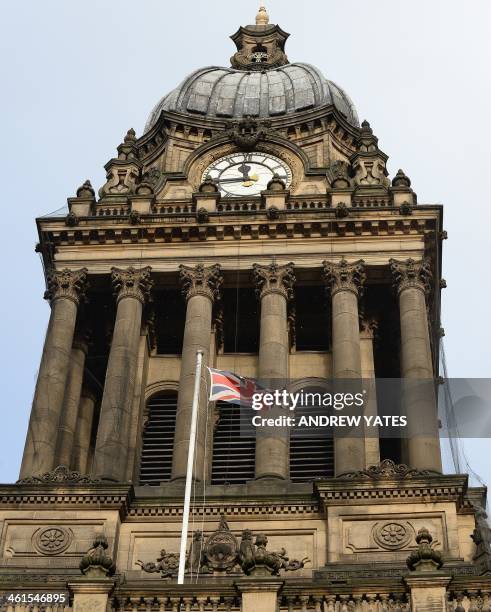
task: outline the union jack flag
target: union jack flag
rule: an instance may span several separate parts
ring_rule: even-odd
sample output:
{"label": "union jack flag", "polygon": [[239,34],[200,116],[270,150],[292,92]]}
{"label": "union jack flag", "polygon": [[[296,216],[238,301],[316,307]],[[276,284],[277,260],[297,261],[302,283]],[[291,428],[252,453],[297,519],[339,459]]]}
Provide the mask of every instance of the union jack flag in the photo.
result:
{"label": "union jack flag", "polygon": [[252,396],[259,391],[265,391],[252,379],[248,379],[228,371],[223,371],[208,367],[210,378],[210,386],[209,401],[222,401],[247,406],[251,406],[252,402]]}

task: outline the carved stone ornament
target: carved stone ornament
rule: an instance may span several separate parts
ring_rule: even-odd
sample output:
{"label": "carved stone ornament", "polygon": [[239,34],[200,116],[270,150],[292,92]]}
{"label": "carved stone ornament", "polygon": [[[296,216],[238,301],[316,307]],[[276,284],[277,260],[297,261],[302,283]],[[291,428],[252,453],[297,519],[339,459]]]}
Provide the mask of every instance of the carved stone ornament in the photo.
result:
{"label": "carved stone ornament", "polygon": [[204,546],[202,564],[214,571],[225,572],[233,570],[237,563],[238,545],[236,537],[230,531],[224,516],[221,515],[219,526],[217,530],[208,537]]}
{"label": "carved stone ornament", "polygon": [[139,212],[135,210],[131,210],[128,216],[128,219],[131,225],[136,225],[140,223],[141,221],[141,217]]}
{"label": "carved stone ornament", "polygon": [[70,545],[72,541],[72,535],[70,531],[62,527],[54,526],[49,526],[36,531],[33,537],[33,544],[37,551],[44,555],[57,555],[63,553]]}
{"label": "carved stone ornament", "polygon": [[272,191],[284,191],[286,188],[286,183],[280,178],[278,174],[274,173],[272,178],[271,179],[267,184],[267,190]]}
{"label": "carved stone ornament", "polygon": [[400,261],[390,258],[389,262],[393,280],[393,286],[399,295],[404,289],[415,288],[422,290],[426,294],[430,294],[432,275],[430,261],[426,258],[420,261],[410,258],[404,261]]}
{"label": "carved stone ornament", "polygon": [[200,185],[197,192],[201,193],[216,194],[219,190],[215,180],[209,177],[207,177]]}
{"label": "carved stone ornament", "polygon": [[300,561],[296,560],[290,560],[287,555],[287,551],[283,548],[278,552],[272,552],[267,550],[268,537],[264,534],[258,534],[253,545],[253,533],[249,530],[243,530],[238,559],[239,564],[245,574],[257,576],[279,575],[280,570],[289,571],[295,571],[301,569],[310,560],[306,557]]}
{"label": "carved stone ornament", "polygon": [[93,199],[95,196],[95,192],[89,180],[86,180],[77,190],[75,195],[79,198],[89,198]]}
{"label": "carved stone ornament", "polygon": [[409,188],[411,186],[411,182],[402,169],[399,169],[394,177],[392,181],[392,186],[397,187],[405,187]]}
{"label": "carved stone ornament", "polygon": [[151,562],[145,563],[139,560],[135,563],[141,567],[144,572],[151,573],[160,573],[162,578],[169,578],[177,575],[179,566],[179,553],[169,553],[164,549],[162,549],[156,562]]}
{"label": "carved stone ornament", "polygon": [[434,539],[426,528],[420,528],[416,537],[416,541],[418,544],[418,548],[409,555],[406,561],[407,565],[411,571],[419,571],[424,572],[439,570],[443,564],[443,560],[441,552],[432,548],[431,543]]}
{"label": "carved stone ornament", "polygon": [[269,293],[280,293],[288,300],[292,300],[294,293],[293,289],[295,282],[294,266],[291,262],[284,265],[279,265],[274,262],[268,265],[264,265],[254,264],[253,268],[253,272],[257,295],[261,299]]}
{"label": "carved stone ornament", "polygon": [[152,190],[154,190],[162,175],[160,169],[154,166],[150,168],[143,174],[142,179],[143,182],[152,186]]}
{"label": "carved stone ornament", "polygon": [[244,151],[252,151],[260,140],[264,140],[271,132],[271,122],[267,120],[260,121],[247,115],[245,118],[239,121],[233,121],[229,123],[229,128],[227,134],[234,144],[240,149]]}
{"label": "carved stone ornament", "polygon": [[218,264],[206,267],[202,264],[199,264],[194,267],[179,265],[179,271],[182,293],[186,300],[196,295],[202,295],[209,298],[211,301],[215,301],[219,296],[220,290],[223,280],[220,265]]}
{"label": "carved stone ornament", "polygon": [[429,470],[420,470],[411,468],[404,464],[395,464],[391,459],[384,459],[384,460],[363,470],[351,472],[347,472],[338,476],[338,478],[345,479],[369,479],[373,480],[396,479],[406,479],[422,477],[426,477],[439,474]]}
{"label": "carved stone ornament", "polygon": [[476,527],[470,537],[473,541],[475,545],[475,551],[473,557],[473,559],[481,574],[491,572],[491,529],[488,522],[486,512],[480,507],[474,506],[475,512]]}
{"label": "carved stone ornament", "polygon": [[58,483],[69,484],[82,484],[101,483],[100,479],[94,478],[89,475],[84,475],[77,471],[73,471],[65,466],[57,466],[54,470],[38,475],[26,477],[18,480],[16,484],[54,484]]}
{"label": "carved stone ornament", "polygon": [[[268,539],[264,534],[258,534],[253,545],[253,533],[249,530],[244,530],[240,544],[235,536],[230,530],[223,514],[217,530],[211,534],[203,545],[203,535],[201,531],[194,532],[191,548],[187,555],[186,562],[186,573],[196,574],[211,573],[218,574],[241,570],[247,575],[278,575],[280,570],[289,571],[295,571],[301,569],[310,560],[305,558],[300,561],[296,560],[290,560],[285,549],[278,552],[266,551]],[[157,561],[145,563],[141,561],[136,562],[144,571],[150,573],[160,573],[163,578],[170,578],[177,575],[179,563],[179,553],[169,553],[163,548]]]}
{"label": "carved stone ornament", "polygon": [[335,160],[330,166],[327,172],[327,178],[330,184],[331,188],[337,189],[344,188],[349,188],[350,184],[349,169],[349,165],[347,162],[340,160]]}
{"label": "carved stone ornament", "polygon": [[209,214],[208,210],[203,207],[202,207],[197,211],[196,216],[196,218],[199,224],[200,223],[207,223],[209,220]]}
{"label": "carved stone ornament", "polygon": [[396,550],[401,549],[407,546],[413,537],[414,533],[408,523],[401,523],[393,521],[389,521],[387,522],[379,523],[375,525],[372,533],[374,541],[382,548],[386,550]]}
{"label": "carved stone ornament", "polygon": [[356,296],[361,296],[363,292],[363,286],[366,278],[364,260],[359,260],[350,264],[344,257],[339,263],[335,263],[327,261],[323,261],[323,272],[325,283],[330,289],[332,295],[340,291],[352,291]]}
{"label": "carved stone ornament", "polygon": [[335,209],[335,214],[337,218],[345,218],[350,215],[349,214],[350,212],[348,207],[345,202],[342,202],[338,203]]}
{"label": "carved stone ornament", "polygon": [[87,269],[83,268],[79,270],[71,270],[67,268],[61,270],[49,269],[46,274],[47,288],[43,297],[51,302],[63,298],[73,300],[78,307],[80,302],[85,296],[86,291],[88,287],[87,276]]}
{"label": "carved stone ornament", "polygon": [[66,215],[65,220],[65,224],[69,227],[74,227],[78,225],[79,223],[79,219],[77,215],[72,211],[71,211]]}
{"label": "carved stone ornament", "polygon": [[82,573],[88,577],[92,577],[94,578],[114,575],[116,567],[112,559],[106,552],[108,545],[107,538],[103,535],[99,535],[94,538],[93,546],[82,559],[79,566]]}
{"label": "carved stone ornament", "polygon": [[407,216],[412,215],[413,211],[413,207],[409,202],[405,201],[400,205],[399,210],[400,214],[403,216]]}
{"label": "carved stone ornament", "polygon": [[387,156],[378,147],[378,140],[368,122],[362,121],[360,136],[357,145],[357,151],[352,157],[352,164],[355,175],[354,180],[356,184],[365,187],[382,187],[387,188],[390,183],[387,177],[388,173],[386,167]]}
{"label": "carved stone ornament", "polygon": [[132,267],[125,269],[111,268],[111,277],[114,293],[118,303],[122,298],[131,297],[137,299],[144,305],[150,298],[150,291],[153,285],[150,274],[152,268],[148,266],[140,269],[136,269]]}

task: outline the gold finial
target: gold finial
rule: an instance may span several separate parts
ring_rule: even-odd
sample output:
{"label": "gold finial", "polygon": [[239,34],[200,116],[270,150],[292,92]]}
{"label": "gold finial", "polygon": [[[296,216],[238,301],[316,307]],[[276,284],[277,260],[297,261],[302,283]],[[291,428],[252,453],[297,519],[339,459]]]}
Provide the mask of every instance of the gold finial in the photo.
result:
{"label": "gold finial", "polygon": [[255,19],[256,23],[256,25],[268,25],[269,23],[269,16],[264,5],[261,5]]}

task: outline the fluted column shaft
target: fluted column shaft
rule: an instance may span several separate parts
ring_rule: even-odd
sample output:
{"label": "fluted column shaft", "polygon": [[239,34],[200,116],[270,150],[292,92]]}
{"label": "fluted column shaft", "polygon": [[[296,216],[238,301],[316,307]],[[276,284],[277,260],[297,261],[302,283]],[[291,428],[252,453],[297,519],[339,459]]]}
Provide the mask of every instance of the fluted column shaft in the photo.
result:
{"label": "fluted column shaft", "polygon": [[[288,375],[289,345],[287,311],[288,300],[292,298],[295,279],[293,271],[293,264],[261,266],[256,264],[254,268],[254,275],[261,306],[259,357],[259,377],[267,387],[276,386],[281,389],[287,381]],[[255,471],[256,478],[271,477],[285,479],[289,478],[289,441],[287,432],[278,428],[268,428],[262,427],[257,431],[256,442]]]}
{"label": "fluted column shaft", "polygon": [[[324,262],[324,277],[331,294],[332,308],[332,341],[333,363],[333,377],[340,379],[361,379],[362,375],[359,324],[358,301],[365,279],[364,264],[361,260],[350,264],[344,259],[338,263]],[[359,431],[357,436],[348,437],[341,434],[335,437],[335,474],[339,475],[346,472],[355,471],[363,469],[365,464],[365,451],[363,438]]]}
{"label": "fluted column shaft", "polygon": [[95,397],[90,391],[84,390],[81,394],[76,427],[76,435],[74,441],[72,458],[71,462],[74,470],[81,472],[82,474],[86,474],[90,472],[89,458],[90,452],[90,445],[95,405]]}
{"label": "fluted column shaft", "polygon": [[20,479],[54,469],[56,446],[56,433],[60,419],[68,373],[78,307],[87,287],[87,269],[72,271],[65,269],[60,271],[50,270],[47,274],[47,290],[45,296],[51,303],[51,313],[42,356],[32,407],[29,426],[20,474]]}
{"label": "fluted column shaft", "polygon": [[58,429],[56,457],[55,464],[71,467],[71,459],[73,451],[74,438],[77,426],[77,421],[83,380],[85,363],[88,348],[85,338],[76,339],[72,347],[70,363],[64,397],[62,413]]}
{"label": "fluted column shaft", "polygon": [[403,386],[403,400],[408,420],[408,433],[407,448],[409,465],[414,468],[441,471],[442,467],[438,427],[436,399],[433,387],[434,377],[426,302],[426,296],[430,290],[431,270],[428,260],[416,261],[410,259],[403,261],[390,260],[390,264],[399,303],[401,343],[401,377],[406,380]]}
{"label": "fluted column shaft", "polygon": [[[196,472],[192,475],[197,481],[206,478],[210,471],[205,463],[206,433],[206,422],[208,407],[208,401],[206,391],[206,367],[209,360],[210,342],[214,301],[219,298],[219,292],[222,281],[219,265],[207,267],[200,264],[195,267],[180,266],[180,279],[184,296],[187,302],[179,387],[174,443],[172,479],[184,479],[186,475],[191,419],[194,380],[196,363],[196,354],[198,350],[203,351],[202,379],[200,389],[195,456]],[[212,425],[208,422],[208,435],[212,435]],[[210,462],[212,457],[208,456],[206,462]]]}
{"label": "fluted column shaft", "polygon": [[93,473],[105,480],[120,481],[125,479],[131,411],[135,387],[139,340],[142,320],[143,305],[148,298],[152,284],[149,266],[138,270],[130,267],[124,270],[112,268],[112,281],[117,299],[117,310],[106,375],[96,442]]}

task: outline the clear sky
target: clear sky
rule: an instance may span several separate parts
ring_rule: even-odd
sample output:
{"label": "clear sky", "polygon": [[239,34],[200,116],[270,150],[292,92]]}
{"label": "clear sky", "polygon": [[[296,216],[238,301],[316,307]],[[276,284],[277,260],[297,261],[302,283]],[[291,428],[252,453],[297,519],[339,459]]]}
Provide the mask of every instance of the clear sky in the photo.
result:
{"label": "clear sky", "polygon": [[[0,457],[0,482],[12,482],[17,478],[49,308],[42,298],[44,284],[39,256],[33,252],[37,237],[35,217],[60,208],[87,177],[97,189],[104,181],[103,165],[112,157],[128,128],[134,127],[139,137],[152,106],[194,69],[206,65],[227,65],[235,45],[227,38],[241,25],[253,22],[259,0],[225,1],[118,0],[29,0],[10,2],[1,2],[2,28],[0,39],[0,104],[4,142],[0,149],[2,240],[1,360],[2,422]],[[490,377],[489,268],[490,176],[491,4],[488,0],[317,0],[267,0],[266,5],[272,21],[292,34],[286,48],[291,61],[311,62],[350,93],[361,119],[369,119],[382,149],[388,154],[391,177],[401,167],[410,177],[420,203],[445,203],[444,225],[450,236],[444,244],[444,276],[449,284],[443,295],[443,320],[449,377]],[[471,440],[464,445],[472,467],[487,482],[491,482],[491,462],[488,440]]]}

